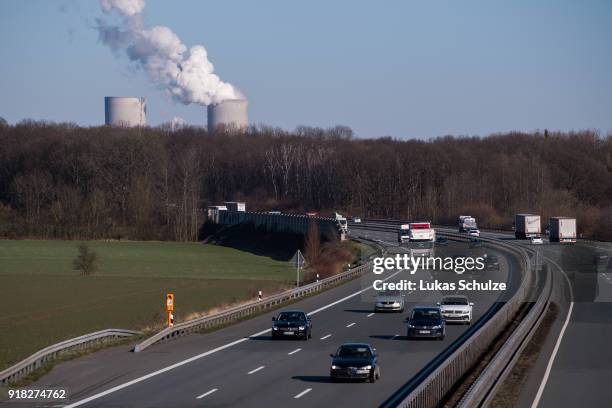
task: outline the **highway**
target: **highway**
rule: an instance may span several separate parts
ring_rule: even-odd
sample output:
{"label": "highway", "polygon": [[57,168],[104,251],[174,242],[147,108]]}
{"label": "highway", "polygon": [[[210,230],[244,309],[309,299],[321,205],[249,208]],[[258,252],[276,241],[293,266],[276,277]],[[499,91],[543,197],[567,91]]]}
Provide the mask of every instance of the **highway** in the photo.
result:
{"label": "highway", "polygon": [[[612,245],[608,243],[581,241],[575,244],[546,243],[534,246],[526,240],[516,241],[511,232],[481,232],[482,237],[495,238],[537,250],[553,267],[553,281],[556,288],[553,300],[559,309],[555,320],[532,368],[524,374],[523,386],[517,402],[518,407],[542,407],[549,408],[582,406],[587,407],[610,407],[612,399],[609,389],[609,380],[612,376],[612,347],[608,346],[612,334]],[[596,254],[607,254],[609,261],[598,271],[593,261]],[[389,225],[381,222],[381,226]]]}
{"label": "highway", "polygon": [[[434,304],[442,298],[439,292],[416,292],[407,294],[407,311],[403,314],[372,314],[374,291],[370,288],[374,273],[366,276],[283,308],[304,310],[313,316],[313,337],[310,341],[288,340],[271,340],[269,330],[273,313],[268,313],[208,334],[192,335],[152,347],[140,353],[130,353],[127,347],[116,347],[61,364],[31,386],[68,387],[71,393],[73,406],[101,407],[234,406],[267,406],[285,404],[300,406],[378,406],[464,332],[468,326],[447,326],[447,335],[444,341],[406,339],[404,319],[414,304]],[[328,377],[331,353],[343,342],[370,342],[378,351],[382,377],[377,383],[330,383]],[[498,253],[501,269],[484,271],[478,279],[508,282],[512,288],[520,278],[517,261]],[[474,303],[474,319],[478,318],[498,300],[498,292],[478,292],[468,294]],[[390,253],[404,250],[396,247],[396,232],[366,231],[353,228],[351,233],[379,240],[389,247]],[[481,248],[473,249],[465,243],[451,242],[448,246],[436,248],[436,256],[469,255],[475,251],[494,251]],[[379,276],[390,281],[412,278],[408,272],[395,271]],[[413,277],[429,280],[434,279],[430,272],[420,271]]]}
{"label": "highway", "polygon": [[612,399],[609,388],[609,378],[612,378],[612,349],[608,341],[612,336],[612,270],[609,263],[604,271],[597,271],[593,262],[593,255],[605,252],[612,259],[612,247],[603,243],[578,243],[573,245],[551,244],[542,245],[540,249],[546,258],[563,269],[564,273],[555,270],[559,283],[565,287],[556,302],[560,309],[555,323],[533,370],[529,374],[526,380],[527,385],[521,394],[520,405],[528,407],[562,407],[567,406],[602,407],[610,407]]}

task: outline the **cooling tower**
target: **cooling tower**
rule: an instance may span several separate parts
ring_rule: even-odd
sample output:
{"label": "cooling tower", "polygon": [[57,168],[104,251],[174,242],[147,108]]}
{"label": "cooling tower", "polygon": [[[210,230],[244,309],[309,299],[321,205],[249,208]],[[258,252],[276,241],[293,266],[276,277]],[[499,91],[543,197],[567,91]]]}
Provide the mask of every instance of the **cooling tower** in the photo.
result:
{"label": "cooling tower", "polygon": [[248,101],[245,99],[230,99],[216,104],[208,105],[207,109],[208,119],[208,127],[209,131],[214,130],[217,126],[222,125],[237,128],[244,128],[248,126]]}
{"label": "cooling tower", "polygon": [[146,124],[146,99],[143,97],[105,97],[105,124],[107,125],[128,127],[145,126]]}

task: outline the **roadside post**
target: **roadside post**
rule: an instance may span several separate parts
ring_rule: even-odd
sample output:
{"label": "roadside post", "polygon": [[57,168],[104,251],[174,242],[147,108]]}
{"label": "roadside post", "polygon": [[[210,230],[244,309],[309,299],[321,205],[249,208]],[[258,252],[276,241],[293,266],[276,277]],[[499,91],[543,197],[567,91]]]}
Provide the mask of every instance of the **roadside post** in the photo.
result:
{"label": "roadside post", "polygon": [[258,292],[258,300],[261,301],[262,299],[262,292],[260,289]]}
{"label": "roadside post", "polygon": [[170,293],[166,293],[166,308],[168,316],[167,322],[168,326],[168,327],[172,327],[174,323],[174,318],[173,314],[174,308],[174,294]]}
{"label": "roadside post", "polygon": [[292,257],[291,262],[296,269],[296,287],[299,287],[300,279],[300,269],[304,266],[305,262],[304,256],[303,255],[299,249],[298,249],[294,256]]}

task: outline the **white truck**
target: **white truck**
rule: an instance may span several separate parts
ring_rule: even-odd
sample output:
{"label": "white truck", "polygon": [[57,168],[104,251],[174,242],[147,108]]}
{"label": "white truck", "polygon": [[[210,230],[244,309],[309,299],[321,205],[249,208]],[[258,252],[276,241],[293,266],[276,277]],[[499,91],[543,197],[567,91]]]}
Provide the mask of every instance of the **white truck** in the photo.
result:
{"label": "white truck", "polygon": [[577,233],[576,230],[576,219],[567,217],[551,217],[549,221],[549,228],[550,232],[549,238],[550,242],[576,242]]}
{"label": "white truck", "polygon": [[516,239],[526,239],[534,237],[540,237],[541,233],[541,221],[539,215],[529,214],[516,214],[515,219],[515,235]]}
{"label": "white truck", "polygon": [[459,233],[463,233],[467,232],[471,230],[476,230],[478,229],[477,225],[476,220],[475,218],[471,216],[462,215],[458,217],[458,223]]}
{"label": "white truck", "polygon": [[435,240],[435,230],[431,226],[431,222],[413,222],[409,224],[409,241],[434,242]]}
{"label": "white truck", "polygon": [[341,232],[345,234],[348,233],[348,225],[346,217],[342,216],[340,213],[334,212],[333,217],[331,218],[335,219]]}
{"label": "white truck", "polygon": [[401,224],[399,229],[398,232],[398,242],[400,243],[407,242],[410,240],[409,231],[409,224]]}
{"label": "white truck", "polygon": [[244,202],[226,202],[224,203],[228,211],[243,212],[247,211],[246,210],[246,203]]}

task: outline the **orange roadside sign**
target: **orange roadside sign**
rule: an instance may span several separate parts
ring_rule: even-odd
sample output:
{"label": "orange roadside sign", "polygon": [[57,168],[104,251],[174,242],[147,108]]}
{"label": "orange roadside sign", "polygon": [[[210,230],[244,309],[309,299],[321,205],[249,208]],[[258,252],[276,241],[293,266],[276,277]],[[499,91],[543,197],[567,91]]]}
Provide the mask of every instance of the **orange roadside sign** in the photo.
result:
{"label": "orange roadside sign", "polygon": [[168,293],[167,295],[166,293],[166,309],[168,312],[172,312],[174,309],[174,296],[172,293]]}

